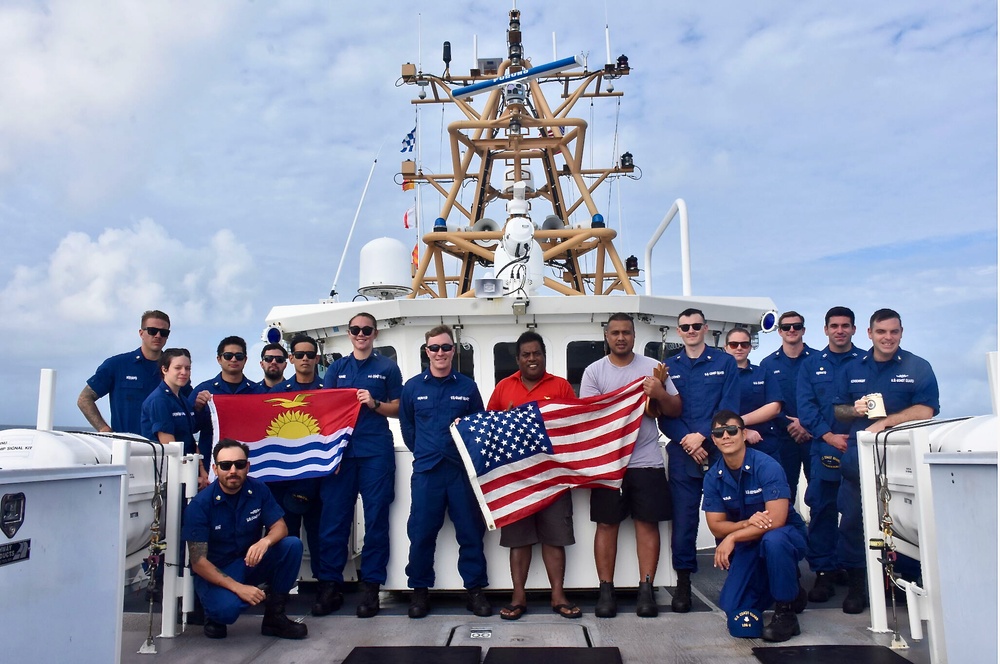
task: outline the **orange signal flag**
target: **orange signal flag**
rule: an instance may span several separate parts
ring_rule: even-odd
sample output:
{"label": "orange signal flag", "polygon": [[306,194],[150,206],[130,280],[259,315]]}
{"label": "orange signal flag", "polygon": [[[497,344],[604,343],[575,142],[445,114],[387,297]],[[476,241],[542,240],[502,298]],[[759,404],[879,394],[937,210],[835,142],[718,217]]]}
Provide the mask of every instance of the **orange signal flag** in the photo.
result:
{"label": "orange signal flag", "polygon": [[404,180],[402,184],[402,188],[403,192],[411,190],[415,187],[415,183],[411,180]]}
{"label": "orange signal flag", "polygon": [[412,253],[411,258],[413,266],[418,266],[419,262],[418,244],[415,243]]}

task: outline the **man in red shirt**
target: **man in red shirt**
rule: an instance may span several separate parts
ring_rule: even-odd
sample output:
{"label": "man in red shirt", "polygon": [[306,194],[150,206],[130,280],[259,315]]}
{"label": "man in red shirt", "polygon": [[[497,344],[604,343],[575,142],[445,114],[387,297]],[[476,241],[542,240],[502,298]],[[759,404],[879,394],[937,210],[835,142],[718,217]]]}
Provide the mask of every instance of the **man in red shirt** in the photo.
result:
{"label": "man in red shirt", "polygon": [[[534,544],[542,543],[542,555],[550,585],[552,611],[566,618],[580,618],[582,613],[579,607],[569,602],[563,588],[565,565],[565,546],[575,543],[573,529],[571,492],[565,491],[551,504],[539,512],[501,528],[500,545],[510,548],[510,565],[513,587],[512,602],[501,609],[501,619],[516,620],[527,611],[526,585]],[[576,396],[567,380],[547,373],[544,340],[536,332],[526,331],[516,341],[516,359],[519,370],[497,384],[487,406],[489,410],[505,410],[531,402],[540,402],[551,399],[572,399]]]}

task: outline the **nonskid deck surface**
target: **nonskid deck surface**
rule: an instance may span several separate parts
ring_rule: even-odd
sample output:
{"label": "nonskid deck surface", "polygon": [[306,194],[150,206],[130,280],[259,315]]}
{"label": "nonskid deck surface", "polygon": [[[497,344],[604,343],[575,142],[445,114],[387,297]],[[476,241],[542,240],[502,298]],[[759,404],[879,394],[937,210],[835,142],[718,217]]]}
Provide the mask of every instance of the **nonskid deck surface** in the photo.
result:
{"label": "nonskid deck surface", "polygon": [[[723,614],[714,604],[724,574],[711,568],[711,558],[701,553],[701,572],[693,577],[696,600],[692,613],[676,615],[670,611],[670,588],[658,587],[656,597],[662,613],[656,618],[639,618],[634,614],[635,592],[620,591],[618,617],[598,620],[593,612],[597,591],[575,591],[568,596],[584,610],[583,619],[567,620],[552,613],[545,592],[529,593],[528,612],[518,621],[501,621],[498,609],[509,601],[509,591],[488,592],[494,607],[494,617],[478,618],[466,611],[464,593],[432,593],[432,614],[418,621],[407,618],[408,593],[381,593],[382,612],[374,619],[356,619],[357,592],[347,593],[342,609],[324,618],[308,615],[313,598],[308,588],[289,602],[289,616],[303,620],[309,627],[309,638],[300,642],[260,636],[260,610],[242,615],[223,642],[205,639],[200,626],[189,625],[184,633],[173,639],[155,638],[157,655],[136,654],[147,635],[147,617],[144,613],[126,612],[121,662],[219,663],[254,662],[340,663],[358,646],[481,646],[484,657],[489,647],[618,647],[625,663],[760,664],[751,649],[771,645],[756,639],[736,639],[729,636]],[[839,587],[837,596],[825,604],[811,604],[799,618],[803,634],[782,645],[889,645],[892,634],[873,634],[868,628],[868,612],[851,616],[839,610],[845,589]],[[910,649],[894,651],[910,662],[930,664],[926,643],[909,640],[905,607],[899,607],[899,622]],[[126,601],[126,611],[139,611],[139,602]],[[812,574],[803,570],[803,585],[812,584]],[[154,614],[154,627],[159,628],[159,614]]]}

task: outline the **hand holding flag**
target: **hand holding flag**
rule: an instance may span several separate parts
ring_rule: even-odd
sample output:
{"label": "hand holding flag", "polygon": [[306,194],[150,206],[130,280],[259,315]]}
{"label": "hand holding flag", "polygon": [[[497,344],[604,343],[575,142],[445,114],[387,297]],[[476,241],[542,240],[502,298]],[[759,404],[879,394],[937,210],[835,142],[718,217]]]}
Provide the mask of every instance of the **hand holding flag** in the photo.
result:
{"label": "hand holding flag", "polygon": [[213,445],[223,438],[231,438],[247,444],[250,449],[251,476],[264,481],[271,481],[324,476],[338,469],[343,453],[350,441],[360,408],[356,389],[323,389],[316,391],[259,394],[215,395],[210,403],[214,434]]}
{"label": "hand holding flag", "polygon": [[646,400],[640,379],[609,394],[570,400],[548,400],[540,404],[530,403],[505,411],[484,411],[462,419],[451,427],[453,437],[465,464],[489,529],[500,527],[540,511],[568,489],[582,487],[619,488],[637,439]]}

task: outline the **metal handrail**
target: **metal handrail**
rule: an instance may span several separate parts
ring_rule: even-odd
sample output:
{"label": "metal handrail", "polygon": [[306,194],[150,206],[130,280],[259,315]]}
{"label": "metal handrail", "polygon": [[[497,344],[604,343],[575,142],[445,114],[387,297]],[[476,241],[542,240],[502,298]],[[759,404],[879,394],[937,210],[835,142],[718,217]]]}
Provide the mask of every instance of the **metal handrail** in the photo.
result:
{"label": "metal handrail", "polygon": [[644,268],[646,273],[645,288],[646,295],[653,295],[651,262],[652,258],[652,250],[663,233],[676,215],[680,214],[682,290],[682,295],[691,296],[691,276],[690,253],[689,226],[686,204],[683,199],[677,198],[674,202],[650,240],[647,244],[644,257]]}

